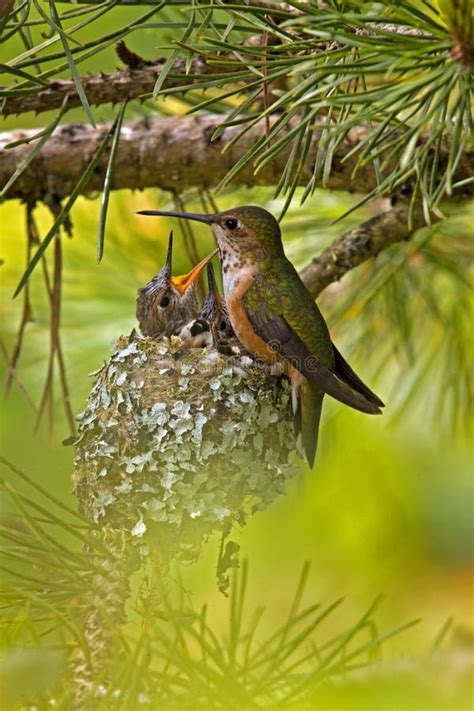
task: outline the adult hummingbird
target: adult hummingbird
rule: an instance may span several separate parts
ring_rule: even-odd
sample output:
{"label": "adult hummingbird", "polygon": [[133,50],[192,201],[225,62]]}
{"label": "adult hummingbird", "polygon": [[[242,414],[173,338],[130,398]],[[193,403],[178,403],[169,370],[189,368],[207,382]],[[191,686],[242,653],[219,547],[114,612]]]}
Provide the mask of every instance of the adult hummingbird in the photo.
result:
{"label": "adult hummingbird", "polygon": [[246,206],[207,215],[191,213],[141,210],[139,214],[168,216],[199,221],[210,226],[217,240],[223,273],[224,293],[229,317],[235,333],[242,344],[250,353],[268,363],[282,362],[286,373],[291,378],[296,428],[301,432],[303,445],[310,468],[314,465],[323,396],[327,394],[355,409],[370,414],[380,414],[383,403],[358,377],[333,344],[324,318],[291,262],[285,257],[279,224],[271,213],[257,206]]}
{"label": "adult hummingbird", "polygon": [[173,232],[170,232],[167,255],[165,264],[159,273],[149,281],[145,287],[139,289],[137,295],[136,314],[142,334],[146,336],[173,335],[185,323],[190,320],[197,314],[198,306],[195,290],[195,282],[201,271],[217,252],[216,250],[206,257],[189,272],[176,277],[172,275]]}

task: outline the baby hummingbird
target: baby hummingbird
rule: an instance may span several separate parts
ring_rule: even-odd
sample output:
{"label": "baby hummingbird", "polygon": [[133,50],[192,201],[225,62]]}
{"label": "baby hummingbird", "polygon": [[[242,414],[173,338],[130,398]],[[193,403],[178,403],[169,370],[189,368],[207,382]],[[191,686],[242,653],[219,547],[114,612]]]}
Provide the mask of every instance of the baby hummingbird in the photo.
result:
{"label": "baby hummingbird", "polygon": [[207,264],[208,292],[202,304],[198,317],[194,319],[183,327],[179,335],[186,345],[193,347],[208,347],[213,346],[218,350],[231,355],[239,352],[238,343],[230,322],[223,296],[219,292],[216,282],[211,261]]}
{"label": "baby hummingbird", "polygon": [[137,295],[136,313],[142,335],[153,337],[163,335],[169,336],[178,332],[182,325],[191,319],[197,314],[198,306],[195,290],[195,281],[204,267],[217,252],[216,250],[206,257],[189,272],[185,275],[173,276],[172,269],[173,232],[170,232],[166,262],[160,272],[147,283],[145,287],[139,289]]}

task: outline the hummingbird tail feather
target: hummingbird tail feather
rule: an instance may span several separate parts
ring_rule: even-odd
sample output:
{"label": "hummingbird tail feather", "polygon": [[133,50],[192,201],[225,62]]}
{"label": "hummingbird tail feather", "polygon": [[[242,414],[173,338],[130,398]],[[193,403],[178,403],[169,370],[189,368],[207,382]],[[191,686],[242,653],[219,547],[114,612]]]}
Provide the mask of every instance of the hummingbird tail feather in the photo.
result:
{"label": "hummingbird tail feather", "polygon": [[343,357],[334,344],[332,344],[334,353],[334,369],[339,378],[349,385],[355,390],[366,397],[368,401],[379,407],[384,407],[384,404],[380,398],[367,387]]}
{"label": "hummingbird tail feather", "polygon": [[313,468],[316,454],[318,440],[319,426],[320,419],[324,394],[323,391],[314,389],[306,380],[301,384],[299,401],[300,427],[303,447],[310,468]]}

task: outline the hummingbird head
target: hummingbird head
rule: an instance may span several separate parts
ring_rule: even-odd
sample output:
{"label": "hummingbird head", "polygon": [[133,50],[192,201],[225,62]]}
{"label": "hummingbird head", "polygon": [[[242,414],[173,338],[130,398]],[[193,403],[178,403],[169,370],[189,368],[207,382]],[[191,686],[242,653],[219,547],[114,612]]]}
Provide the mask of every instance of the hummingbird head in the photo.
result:
{"label": "hummingbird head", "polygon": [[143,335],[153,336],[164,331],[167,324],[176,317],[179,307],[180,294],[174,287],[172,283],[172,264],[173,232],[170,232],[166,262],[158,274],[151,279],[144,287],[138,290],[136,315]]}
{"label": "hummingbird head", "polygon": [[270,256],[283,251],[280,228],[278,222],[272,214],[263,208],[256,206],[244,206],[208,215],[193,213],[158,211],[141,211],[137,214],[169,216],[202,222],[210,226],[216,238],[221,252],[229,251],[237,255],[249,254],[255,257],[266,255]]}
{"label": "hummingbird head", "polygon": [[212,215],[211,227],[216,237],[219,247],[222,251],[227,250],[233,253],[248,253],[258,255],[271,254],[282,249],[280,227],[274,216],[265,209],[255,206],[244,206]]}
{"label": "hummingbird head", "polygon": [[157,275],[150,280],[146,286],[138,290],[137,305],[137,317],[141,330],[144,335],[154,336],[174,328],[175,324],[183,318],[192,317],[192,311],[197,309],[197,302],[195,294],[195,282],[204,266],[210,261],[217,251],[216,249],[186,274],[177,276],[172,275],[173,232],[170,233],[166,263]]}

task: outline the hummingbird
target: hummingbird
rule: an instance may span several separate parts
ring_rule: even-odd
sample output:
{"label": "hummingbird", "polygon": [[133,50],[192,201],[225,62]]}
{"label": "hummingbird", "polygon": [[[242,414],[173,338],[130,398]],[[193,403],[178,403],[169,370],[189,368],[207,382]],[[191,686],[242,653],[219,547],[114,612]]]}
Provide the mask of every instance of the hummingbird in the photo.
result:
{"label": "hummingbird", "polygon": [[199,309],[195,289],[195,282],[201,271],[217,252],[216,250],[206,257],[189,272],[176,277],[172,275],[173,231],[170,232],[166,261],[161,271],[148,282],[145,287],[138,289],[136,313],[142,335],[156,337],[162,335],[169,336],[177,332],[182,325],[194,317]]}
{"label": "hummingbird", "polygon": [[215,278],[212,262],[207,262],[207,268],[208,292],[202,304],[198,317],[194,319],[183,327],[179,335],[186,345],[197,347],[213,346],[218,350],[230,355],[239,353],[238,344],[236,337],[231,325],[224,298],[219,292]]}
{"label": "hummingbird", "polygon": [[236,337],[232,327],[226,305],[225,300],[219,292],[216,281],[213,267],[211,261],[207,265],[208,289],[208,293],[201,307],[201,316],[209,322],[213,336],[215,341],[229,340]]}
{"label": "hummingbird", "polygon": [[323,398],[326,394],[355,409],[370,414],[380,414],[384,404],[359,378],[332,342],[327,325],[313,298],[284,252],[279,223],[271,213],[259,206],[245,206],[211,214],[143,210],[139,214],[173,217],[205,223],[213,230],[218,246],[223,274],[224,294],[228,313],[233,330],[241,343],[253,356],[270,364],[281,364],[292,385],[292,397],[296,431],[301,433],[303,447],[310,468],[314,466]]}

